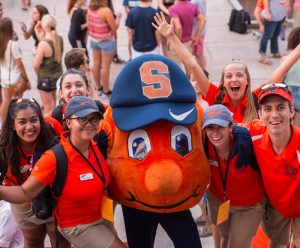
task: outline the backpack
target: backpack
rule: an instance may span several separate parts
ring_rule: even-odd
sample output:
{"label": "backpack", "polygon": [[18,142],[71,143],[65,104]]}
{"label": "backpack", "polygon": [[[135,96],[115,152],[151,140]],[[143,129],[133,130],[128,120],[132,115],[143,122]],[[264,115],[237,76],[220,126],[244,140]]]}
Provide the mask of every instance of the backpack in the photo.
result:
{"label": "backpack", "polygon": [[247,24],[250,24],[251,21],[249,12],[242,10],[240,10],[232,9],[228,25],[229,25],[229,30],[235,32],[242,34],[245,34],[247,31]]}
{"label": "backpack", "polygon": [[[60,143],[55,145],[49,150],[52,150],[56,158],[56,174],[55,179],[52,185],[52,189],[48,184],[32,201],[32,210],[36,217],[42,219],[46,219],[52,216],[56,205],[56,198],[60,196],[63,190],[65,183],[67,174],[68,166],[67,157],[63,147]],[[40,151],[35,154],[33,161],[33,167],[38,160],[45,151]]]}

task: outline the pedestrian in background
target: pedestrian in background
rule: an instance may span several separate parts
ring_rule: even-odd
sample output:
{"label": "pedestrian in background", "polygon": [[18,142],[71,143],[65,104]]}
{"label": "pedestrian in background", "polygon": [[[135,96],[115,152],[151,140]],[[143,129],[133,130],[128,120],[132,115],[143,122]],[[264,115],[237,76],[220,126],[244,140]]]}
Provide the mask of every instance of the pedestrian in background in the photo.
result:
{"label": "pedestrian in background", "polygon": [[44,114],[50,114],[56,105],[56,83],[58,79],[62,73],[62,64],[61,64],[63,49],[63,42],[62,37],[59,36],[56,30],[57,23],[55,18],[48,14],[43,16],[42,20],[35,27],[35,31],[37,35],[39,41],[38,46],[34,55],[33,60],[33,67],[38,77],[37,87],[40,93]]}
{"label": "pedestrian in background", "polygon": [[93,59],[93,67],[92,71],[96,86],[100,94],[102,93],[109,98],[112,92],[109,85],[110,69],[113,58],[115,54],[116,48],[116,43],[115,38],[117,27],[119,26],[120,20],[121,15],[117,15],[117,17],[115,20],[111,9],[107,5],[106,0],[91,0],[89,6],[87,17],[88,29],[88,33],[90,37],[90,43],[92,51]]}
{"label": "pedestrian in background", "polygon": [[159,42],[160,38],[159,39],[160,33],[150,24],[154,21],[154,17],[157,12],[151,5],[150,0],[141,0],[138,6],[132,9],[128,14],[126,21],[130,49],[131,49],[131,60],[143,54],[153,53],[154,54],[160,54]]}
{"label": "pedestrian in background", "polygon": [[270,47],[273,58],[281,58],[281,54],[279,51],[278,40],[281,30],[283,22],[287,14],[288,6],[288,0],[264,0],[264,11],[262,12],[264,25],[264,31],[260,41],[259,51],[260,55],[259,62],[263,64],[270,65],[272,64],[272,61],[268,58],[266,54],[268,41],[270,40]]}
{"label": "pedestrian in background", "polygon": [[49,12],[47,8],[43,5],[37,4],[39,5],[35,5],[32,10],[32,17],[31,15],[32,21],[29,27],[27,28],[25,23],[20,23],[20,27],[23,33],[25,40],[29,39],[32,36],[34,40],[34,47],[37,47],[39,42],[39,41],[35,32],[35,27],[38,22],[41,21],[42,17],[47,14],[49,14]]}
{"label": "pedestrian in background", "polygon": [[21,50],[18,41],[13,41],[13,24],[11,18],[3,18],[0,22],[0,53],[1,83],[2,101],[0,107],[0,114],[1,122],[3,122],[6,117],[9,104],[12,97],[21,97],[23,95],[15,96],[13,87],[18,84],[20,80],[25,80],[29,86],[30,84],[22,59]]}
{"label": "pedestrian in background", "polygon": [[84,0],[69,0],[68,3],[67,12],[70,17],[70,27],[68,35],[69,41],[72,47],[75,48],[84,48],[86,53],[87,58],[88,57],[88,53],[86,45],[87,39],[87,27],[88,29],[86,18],[86,11],[80,7],[84,4]]}

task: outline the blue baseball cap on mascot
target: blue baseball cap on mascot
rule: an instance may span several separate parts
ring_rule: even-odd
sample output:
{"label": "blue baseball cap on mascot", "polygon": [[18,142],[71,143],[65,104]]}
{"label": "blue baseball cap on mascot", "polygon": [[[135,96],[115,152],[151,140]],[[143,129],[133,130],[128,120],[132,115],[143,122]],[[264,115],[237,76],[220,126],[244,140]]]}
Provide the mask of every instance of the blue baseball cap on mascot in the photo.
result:
{"label": "blue baseball cap on mascot", "polygon": [[194,123],[197,118],[197,110],[195,105],[196,99],[195,92],[189,80],[181,68],[171,60],[163,56],[159,55],[147,54],[149,55],[143,55],[129,62],[122,70],[116,78],[110,102],[113,118],[118,128],[124,131],[130,131],[150,124],[158,120],[165,120],[183,125],[189,125]]}

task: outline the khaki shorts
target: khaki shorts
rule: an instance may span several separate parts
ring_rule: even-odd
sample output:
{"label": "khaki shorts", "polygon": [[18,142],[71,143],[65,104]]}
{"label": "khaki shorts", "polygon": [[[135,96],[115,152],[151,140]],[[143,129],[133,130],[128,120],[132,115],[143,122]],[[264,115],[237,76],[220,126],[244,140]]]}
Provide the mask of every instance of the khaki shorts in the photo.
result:
{"label": "khaki shorts", "polygon": [[32,205],[30,201],[29,203],[19,204],[11,204],[11,209],[16,222],[18,223],[19,227],[24,228],[29,228],[36,227],[36,226],[50,223],[54,223],[54,219],[55,218],[51,217],[45,220],[37,218],[35,214],[32,211]]}
{"label": "khaki shorts", "polygon": [[293,223],[291,227],[292,219],[293,218],[285,218],[276,210],[274,208],[269,201],[267,201],[266,208],[262,224],[263,229],[266,235],[273,241],[277,243],[282,245],[286,245],[289,243],[291,234],[291,229],[292,227],[294,233],[296,233],[300,232],[300,227],[299,218],[295,218]]}
{"label": "khaki shorts", "polygon": [[92,223],[73,226],[74,227],[64,228],[58,227],[59,231],[65,239],[66,239],[77,248],[106,248],[110,247],[115,238],[115,235],[112,230],[112,224],[104,219],[100,219],[100,220]]}
{"label": "khaki shorts", "polygon": [[[175,48],[173,48],[171,43],[169,41],[167,44],[168,49],[167,50],[167,56],[183,69],[185,68],[187,71],[187,69],[184,64],[181,58],[177,53]],[[192,53],[192,41],[188,41],[190,42],[183,43],[183,44],[187,50],[191,53]]]}
{"label": "khaki shorts", "polygon": [[[230,206],[228,220],[217,226],[218,231],[219,231],[222,238],[223,242],[227,242],[229,247],[250,247],[251,241],[255,235],[258,228],[262,220],[264,212],[264,207],[265,201],[260,202],[262,203],[246,206]],[[207,198],[208,214],[210,219],[212,223],[216,225],[219,206],[223,203],[215,197],[208,189],[207,191]]]}

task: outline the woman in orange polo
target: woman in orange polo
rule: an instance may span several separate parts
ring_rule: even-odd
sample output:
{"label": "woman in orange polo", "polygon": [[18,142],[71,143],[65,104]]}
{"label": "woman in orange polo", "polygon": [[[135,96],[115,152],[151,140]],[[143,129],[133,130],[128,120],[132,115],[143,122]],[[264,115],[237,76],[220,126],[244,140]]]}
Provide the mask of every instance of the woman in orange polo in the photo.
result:
{"label": "woman in orange polo", "polygon": [[[59,231],[67,240],[78,248],[84,247],[95,248],[105,248],[126,247],[116,236],[110,226],[106,223],[102,217],[101,205],[104,198],[105,189],[108,185],[110,180],[110,175],[108,166],[105,161],[93,139],[98,130],[99,124],[102,117],[94,100],[89,97],[76,96],[71,99],[67,107],[65,121],[70,131],[62,133],[61,138],[61,143],[66,154],[68,162],[68,170],[64,188],[61,195],[57,200],[57,204],[55,210]],[[0,187],[0,198],[11,202],[20,203],[30,200],[34,197],[47,185],[53,183],[56,175],[56,159],[53,152],[49,149],[40,159],[35,165],[31,175],[23,185],[14,187]]]}
{"label": "woman in orange polo", "polygon": [[[225,248],[234,247],[249,247],[263,217],[265,199],[263,186],[254,155],[251,137],[248,130],[242,127],[235,126],[232,117],[232,113],[223,105],[217,104],[207,108],[204,113],[203,122],[203,128],[206,134],[207,142],[207,154],[212,172],[207,192],[209,218],[214,225],[216,225],[221,237],[221,247]],[[222,212],[228,214],[228,218],[220,219],[218,215],[220,215],[222,207],[228,204],[227,211]]]}

